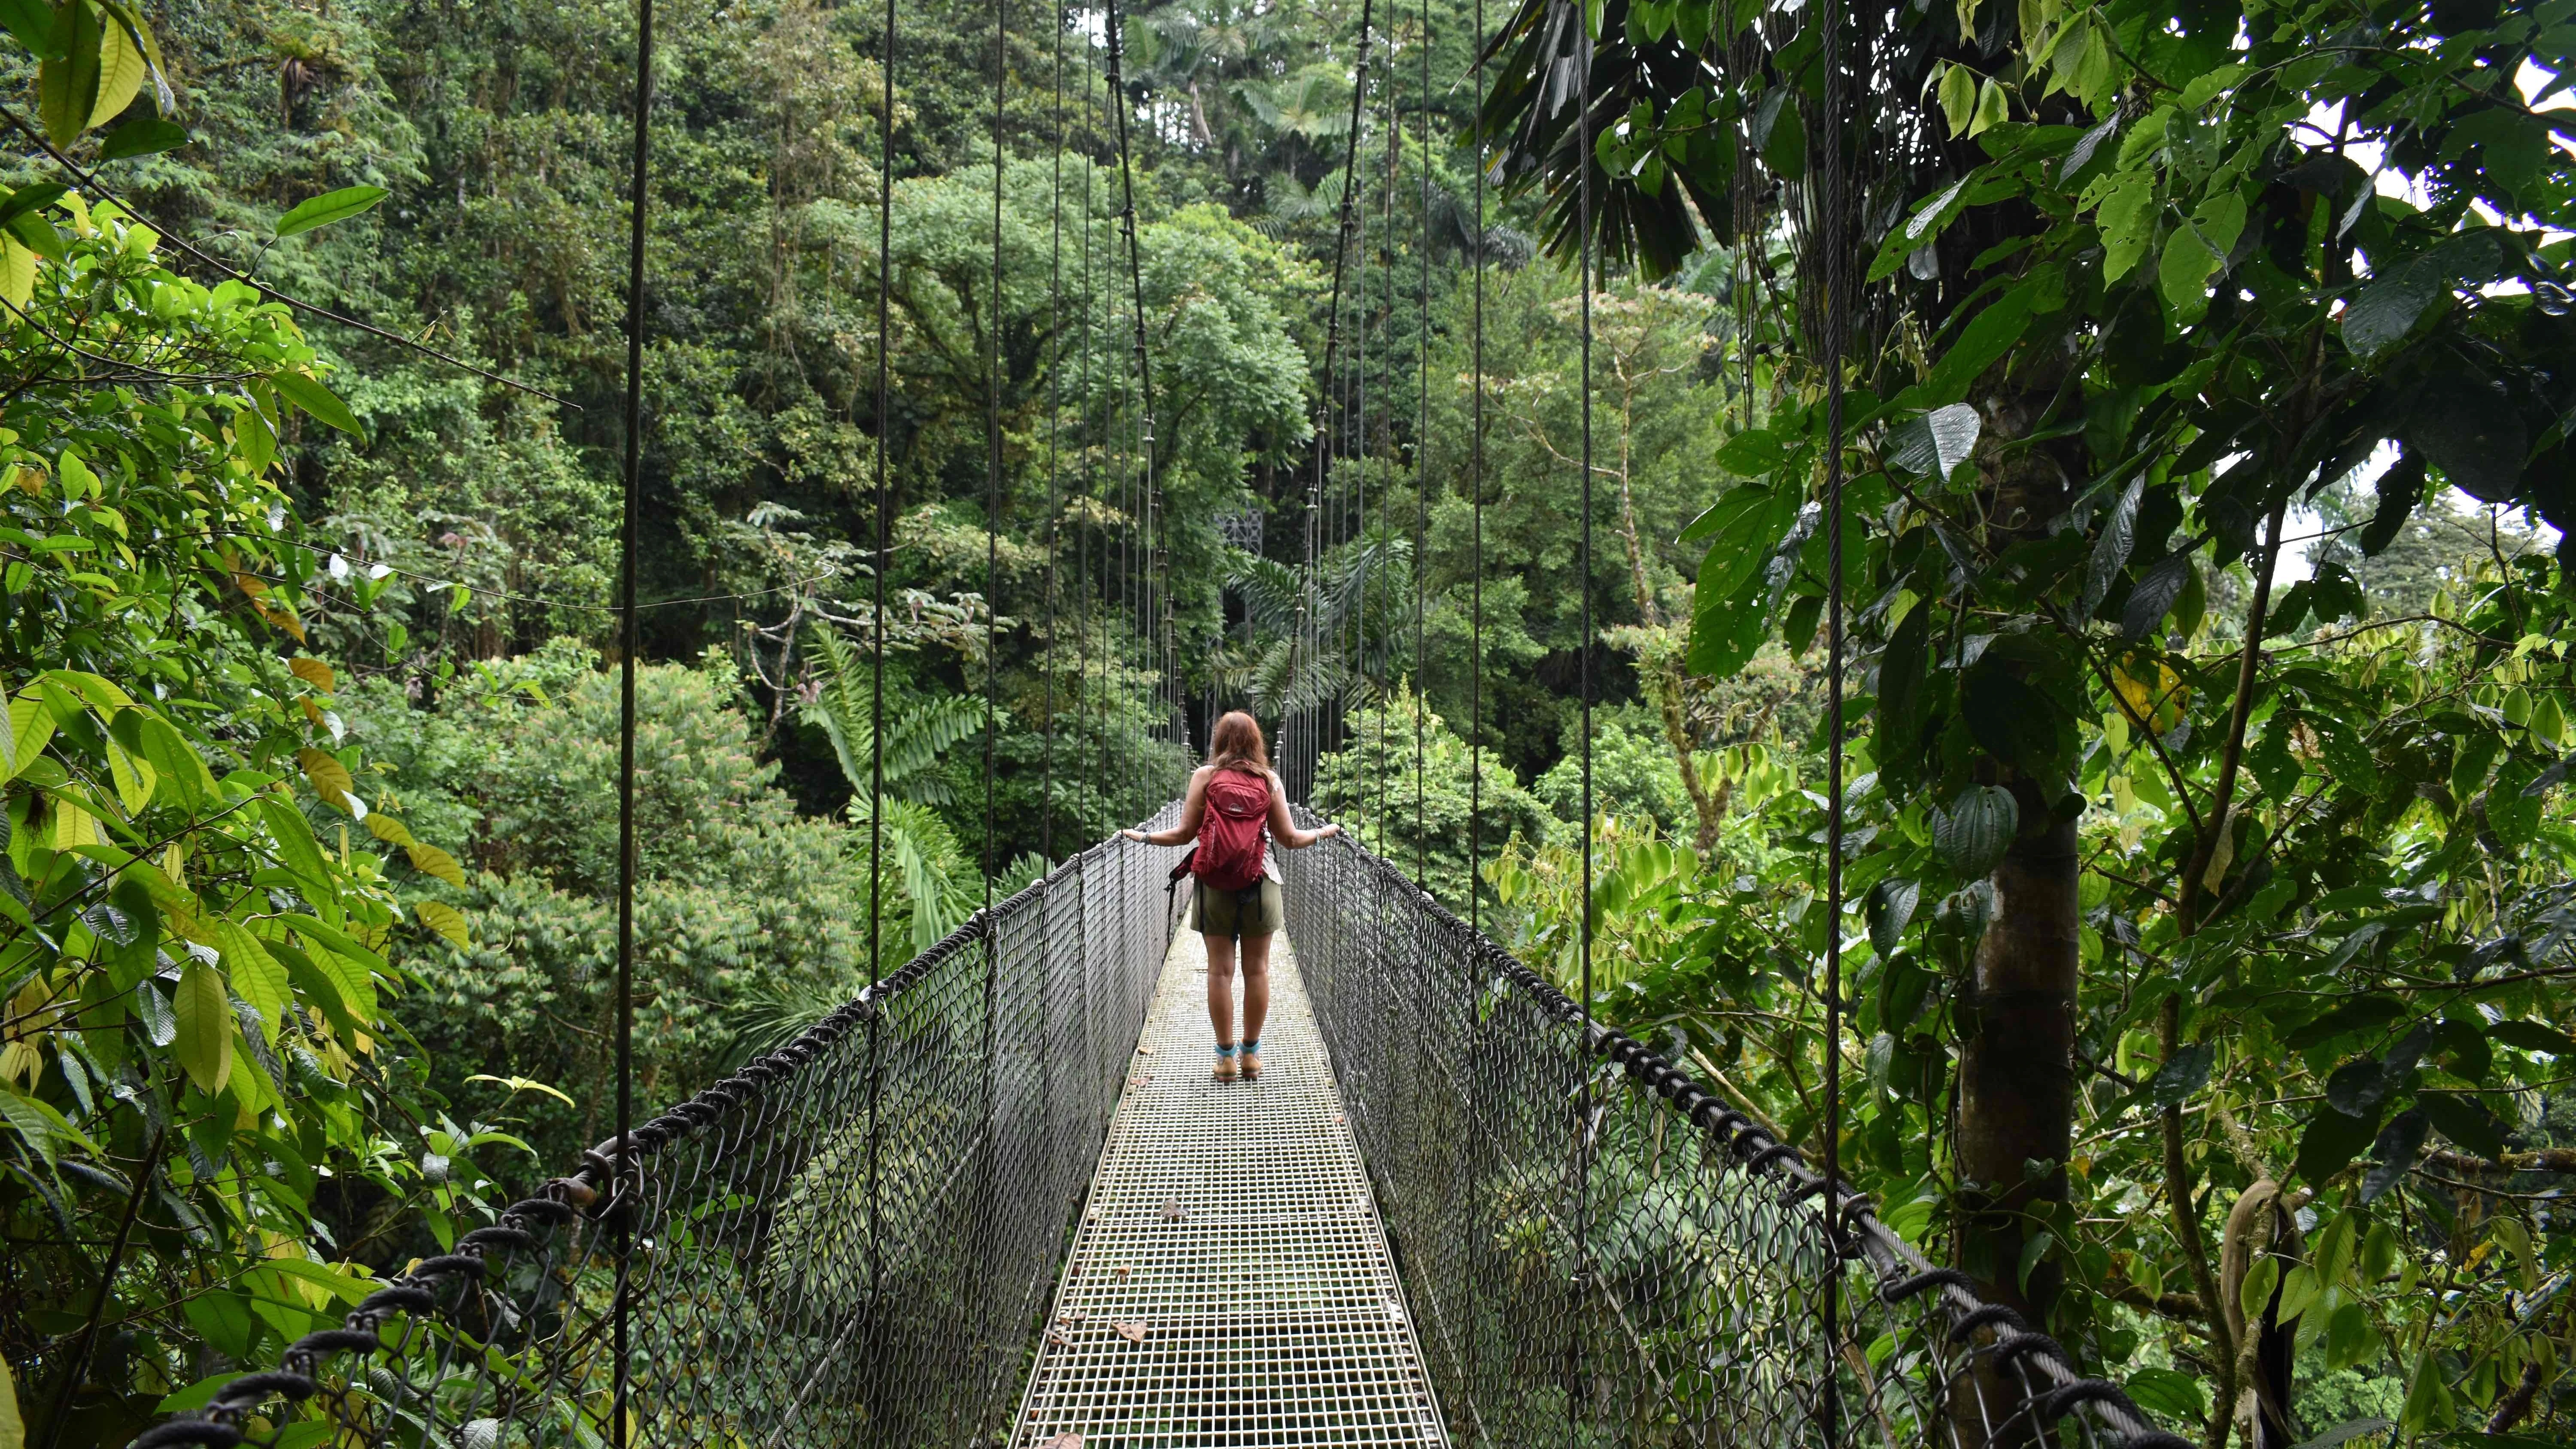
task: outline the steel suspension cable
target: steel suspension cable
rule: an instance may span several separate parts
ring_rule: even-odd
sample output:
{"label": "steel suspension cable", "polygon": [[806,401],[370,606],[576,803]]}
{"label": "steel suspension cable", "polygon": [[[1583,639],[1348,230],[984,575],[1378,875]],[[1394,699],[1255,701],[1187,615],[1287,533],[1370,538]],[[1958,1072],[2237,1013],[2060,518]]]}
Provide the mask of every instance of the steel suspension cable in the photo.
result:
{"label": "steel suspension cable", "polygon": [[[1315,600],[1322,602],[1321,558],[1326,509],[1337,490],[1330,487],[1329,464],[1332,440],[1337,434],[1332,421],[1341,410],[1338,368],[1342,302],[1354,231],[1354,207],[1359,186],[1357,167],[1373,20],[1373,0],[1362,0],[1338,211],[1333,271],[1316,427],[1316,480],[1310,498],[1310,525],[1307,562]],[[1321,721],[1316,722],[1307,783],[1311,791],[1325,745]],[[1308,622],[1315,641],[1308,667],[1320,666],[1322,620]],[[1344,625],[1337,620],[1334,631],[1337,648],[1341,643]],[[1337,710],[1334,721],[1338,738],[1340,720]]]}
{"label": "steel suspension cable", "polygon": [[1431,110],[1430,69],[1431,32],[1428,0],[1420,0],[1418,14],[1420,30],[1418,146],[1418,327],[1419,391],[1415,445],[1417,466],[1417,508],[1413,558],[1415,667],[1413,682],[1415,883],[1427,891],[1427,837],[1425,827],[1425,583],[1428,565],[1427,534],[1430,475],[1430,290]]}
{"label": "steel suspension cable", "polygon": [[[1466,890],[1470,928],[1480,931],[1481,807],[1481,703],[1483,614],[1482,610],[1484,494],[1484,310],[1486,269],[1485,200],[1486,166],[1482,143],[1475,145],[1474,168],[1473,304],[1471,327],[1471,420],[1470,447],[1471,523],[1471,587],[1469,755],[1470,759],[1469,857]],[[1484,0],[1475,0],[1473,65],[1477,115],[1484,110],[1486,38]]]}
{"label": "steel suspension cable", "polygon": [[1574,1289],[1576,1306],[1569,1391],[1569,1438],[1583,1377],[1582,1306],[1589,1287],[1589,1187],[1593,1084],[1588,1052],[1593,1038],[1594,863],[1593,660],[1592,559],[1593,554],[1592,369],[1593,165],[1591,69],[1596,38],[1591,33],[1590,6],[1581,4],[1576,11],[1578,32],[1577,107],[1579,346],[1580,451],[1579,657],[1581,812],[1581,892],[1578,905],[1581,1028],[1576,1155],[1575,1245],[1577,1262]]}
{"label": "steel suspension cable", "polygon": [[[618,929],[615,989],[615,1132],[613,1200],[630,1192],[629,1164],[633,1106],[633,981],[637,871],[636,810],[637,656],[641,645],[637,610],[641,464],[643,333],[654,43],[652,0],[638,0],[630,204],[620,574],[619,786]],[[612,1385],[613,1449],[627,1449],[629,1431],[632,1235],[633,1210],[616,1214]]]}
{"label": "steel suspension cable", "polygon": [[[1059,513],[1061,422],[1062,161],[1065,141],[1063,14],[1053,12],[1053,155],[1051,177],[1051,236],[1048,347],[1048,469],[1046,499],[1047,568],[1044,601],[1045,637],[1042,669],[1044,684],[1040,810],[1040,853],[1050,871],[1055,863],[1052,847],[1054,738],[1056,731],[1056,645],[1060,543]],[[1076,696],[1079,716],[1079,653],[1077,649]]]}
{"label": "steel suspension cable", "polygon": [[[1138,397],[1139,494],[1143,504],[1145,526],[1139,542],[1150,551],[1157,541],[1155,529],[1158,507],[1152,386],[1127,112],[1122,75],[1122,27],[1117,0],[1106,0],[1105,17],[1109,79],[1122,191],[1120,218],[1127,256],[1133,311],[1133,365]],[[1140,596],[1145,612],[1145,629],[1153,631],[1154,553],[1147,552]],[[1150,671],[1157,666],[1150,634],[1146,660]],[[1157,677],[1153,697],[1162,700],[1162,680]],[[1168,731],[1171,719],[1167,713],[1160,729]]]}
{"label": "steel suspension cable", "polygon": [[1840,1146],[1842,1096],[1840,1067],[1845,760],[1844,600],[1844,350],[1851,317],[1849,249],[1851,244],[1843,147],[1843,111],[1849,96],[1843,69],[1845,0],[1826,0],[1822,11],[1824,88],[1820,215],[1825,295],[1826,453],[1828,728],[1823,1092],[1825,1096],[1822,1205],[1827,1241],[1835,1256],[1823,1283],[1821,1418],[1825,1442],[1832,1443],[1838,1432],[1842,1258]]}
{"label": "steel suspension cable", "polygon": [[874,475],[871,659],[870,826],[869,970],[872,980],[882,975],[883,795],[884,676],[886,657],[886,577],[890,563],[890,499],[889,458],[892,441],[890,373],[891,203],[895,127],[894,88],[897,30],[897,0],[887,0],[881,62],[883,128],[880,153],[879,242],[877,259],[875,404],[877,435]]}
{"label": "steel suspension cable", "polygon": [[984,908],[989,911],[994,901],[995,788],[998,704],[999,597],[998,542],[1002,502],[1002,469],[1001,394],[1004,384],[1002,231],[1006,161],[1004,140],[1007,81],[1007,0],[994,0],[994,64],[991,142],[993,147],[992,248],[987,311],[988,470],[986,502],[987,564],[985,599],[984,823],[981,863]]}

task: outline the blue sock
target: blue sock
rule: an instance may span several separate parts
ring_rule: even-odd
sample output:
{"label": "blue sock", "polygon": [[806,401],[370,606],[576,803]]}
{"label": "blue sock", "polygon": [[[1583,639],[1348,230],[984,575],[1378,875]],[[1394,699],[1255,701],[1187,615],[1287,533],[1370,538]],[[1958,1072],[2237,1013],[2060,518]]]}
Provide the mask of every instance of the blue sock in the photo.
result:
{"label": "blue sock", "polygon": [[1237,1046],[1229,1044],[1220,1044],[1215,1048],[1217,1056],[1221,1059],[1233,1057],[1238,1050]]}
{"label": "blue sock", "polygon": [[1238,1050],[1246,1054],[1257,1054],[1259,1049],[1259,1038],[1247,1039],[1240,1044]]}

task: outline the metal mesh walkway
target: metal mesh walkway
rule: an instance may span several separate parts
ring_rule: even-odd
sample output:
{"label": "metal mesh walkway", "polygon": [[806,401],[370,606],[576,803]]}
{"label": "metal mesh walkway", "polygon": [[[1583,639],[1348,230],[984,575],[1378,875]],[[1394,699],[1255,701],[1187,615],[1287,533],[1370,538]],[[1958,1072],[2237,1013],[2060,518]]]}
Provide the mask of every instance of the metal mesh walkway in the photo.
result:
{"label": "metal mesh walkway", "polygon": [[1204,942],[1184,930],[1169,955],[1069,1260],[1014,1443],[1022,1449],[1181,1449],[1185,1446],[1445,1445],[1392,1260],[1292,952],[1277,938],[1259,1082],[1218,1083],[1211,1078]]}

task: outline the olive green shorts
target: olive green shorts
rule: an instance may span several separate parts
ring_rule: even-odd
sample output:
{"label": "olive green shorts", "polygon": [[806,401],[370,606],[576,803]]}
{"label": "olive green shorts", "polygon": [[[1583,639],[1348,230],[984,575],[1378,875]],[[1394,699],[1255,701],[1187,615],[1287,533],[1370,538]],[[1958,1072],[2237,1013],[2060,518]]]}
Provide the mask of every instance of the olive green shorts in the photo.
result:
{"label": "olive green shorts", "polygon": [[[1281,929],[1284,919],[1284,906],[1279,883],[1264,878],[1255,891],[1237,892],[1213,889],[1204,882],[1194,882],[1193,919],[1195,929],[1204,934],[1232,937],[1269,935]],[[1249,902],[1238,899],[1249,895]]]}

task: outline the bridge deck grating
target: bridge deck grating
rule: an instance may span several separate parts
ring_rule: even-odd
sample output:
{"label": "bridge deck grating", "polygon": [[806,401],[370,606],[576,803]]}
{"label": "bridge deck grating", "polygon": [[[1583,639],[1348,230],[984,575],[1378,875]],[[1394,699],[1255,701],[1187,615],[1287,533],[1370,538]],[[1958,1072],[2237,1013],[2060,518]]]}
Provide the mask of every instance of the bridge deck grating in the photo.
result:
{"label": "bridge deck grating", "polygon": [[1284,934],[1276,943],[1261,1081],[1224,1083],[1212,1080],[1202,938],[1184,930],[1169,953],[1056,1300],[1013,1443],[1019,1449],[1248,1449],[1252,1446],[1445,1445],[1397,1277],[1301,980]]}

